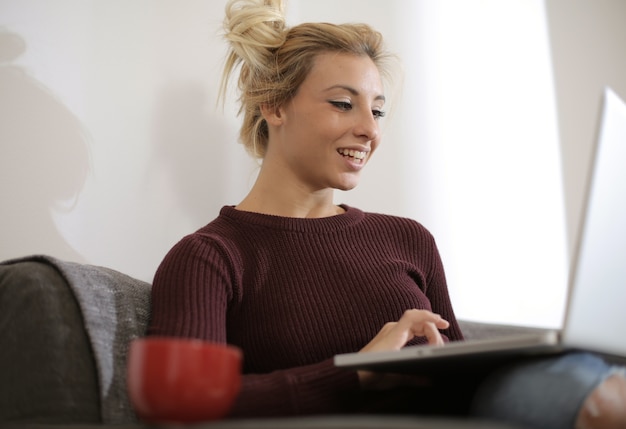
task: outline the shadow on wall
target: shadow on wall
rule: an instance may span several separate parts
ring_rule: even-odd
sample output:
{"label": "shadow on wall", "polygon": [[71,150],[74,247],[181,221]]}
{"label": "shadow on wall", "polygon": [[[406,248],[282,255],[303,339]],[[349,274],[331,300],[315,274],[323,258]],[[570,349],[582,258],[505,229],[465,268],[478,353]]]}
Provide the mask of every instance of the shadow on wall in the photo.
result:
{"label": "shadow on wall", "polygon": [[207,89],[201,82],[175,82],[163,88],[160,92],[156,105],[154,124],[153,152],[148,173],[148,186],[154,186],[152,179],[158,175],[169,192],[161,192],[157,189],[160,207],[171,207],[187,219],[192,228],[199,228],[217,216],[219,210],[227,199],[231,197],[228,183],[229,171],[232,167],[229,157],[227,145],[232,138],[224,122],[215,117],[213,106],[216,101],[207,94]]}
{"label": "shadow on wall", "polygon": [[76,201],[89,171],[89,158],[87,142],[80,121],[39,82],[31,77],[21,68],[10,63],[26,51],[26,44],[20,35],[0,30],[0,228],[0,260],[36,253],[43,253],[80,262],[84,259],[70,246],[59,232],[52,218],[52,211],[67,210],[69,205]]}

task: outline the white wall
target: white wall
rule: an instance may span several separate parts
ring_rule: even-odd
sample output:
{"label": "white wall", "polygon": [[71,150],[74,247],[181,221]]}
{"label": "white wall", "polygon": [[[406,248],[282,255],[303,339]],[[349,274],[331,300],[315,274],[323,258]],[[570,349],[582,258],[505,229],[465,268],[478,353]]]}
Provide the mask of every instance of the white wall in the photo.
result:
{"label": "white wall", "polygon": [[[225,46],[218,36],[225,1],[122,0],[0,0],[0,260],[38,252],[109,267],[149,281],[159,261],[176,240],[214,218],[222,205],[238,203],[253,182],[256,166],[236,142],[238,125],[233,102],[222,110],[214,105]],[[577,44],[571,37],[549,38],[545,6],[541,0],[441,1],[367,1],[293,0],[287,5],[290,24],[306,21],[365,21],[385,33],[390,49],[400,54],[406,68],[402,92],[390,94],[394,112],[385,121],[385,141],[357,190],[337,195],[337,200],[369,210],[413,217],[423,222],[437,236],[459,317],[548,327],[560,323],[566,272],[566,226],[577,216],[579,191],[565,183],[569,204],[565,222],[559,149],[559,125],[550,51]],[[566,28],[561,14],[568,4],[550,3],[548,18]],[[621,5],[602,0],[607,7],[594,18],[601,22]],[[564,172],[568,173],[569,145],[563,141]],[[567,71],[557,64],[557,83]]]}
{"label": "white wall", "polygon": [[10,114],[2,116],[2,129],[11,136],[2,139],[2,152],[11,151],[12,157],[3,157],[2,203],[3,215],[1,254],[3,258],[32,253],[49,253],[62,257],[112,267],[150,281],[158,261],[175,241],[213,217],[221,205],[235,201],[242,197],[254,165],[235,142],[237,130],[234,113],[216,108],[217,83],[224,47],[216,35],[223,12],[223,2],[187,1],[184,8],[174,1],[101,1],[63,0],[53,2],[29,0],[1,2],[2,25],[16,43],[24,43],[23,53],[4,66],[2,84],[9,93],[1,101]]}
{"label": "white wall", "polygon": [[619,0],[572,1],[568,0],[546,0],[546,7],[550,30],[550,40],[555,77],[555,85],[559,107],[558,112],[565,191],[569,248],[573,250],[582,210],[585,181],[589,173],[591,152],[597,131],[601,101],[599,97],[605,85],[611,86],[622,98],[626,98],[626,2]]}

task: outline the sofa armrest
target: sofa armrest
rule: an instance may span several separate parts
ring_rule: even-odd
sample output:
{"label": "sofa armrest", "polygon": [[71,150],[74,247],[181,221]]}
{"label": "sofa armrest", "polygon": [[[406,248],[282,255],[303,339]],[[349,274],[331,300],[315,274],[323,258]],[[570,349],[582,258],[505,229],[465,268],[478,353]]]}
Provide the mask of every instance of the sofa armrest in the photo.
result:
{"label": "sofa armrest", "polygon": [[55,268],[44,263],[34,262],[19,262],[0,266],[0,422],[43,422],[47,423],[100,422],[100,411],[97,372],[93,355],[78,304],[65,280]]}

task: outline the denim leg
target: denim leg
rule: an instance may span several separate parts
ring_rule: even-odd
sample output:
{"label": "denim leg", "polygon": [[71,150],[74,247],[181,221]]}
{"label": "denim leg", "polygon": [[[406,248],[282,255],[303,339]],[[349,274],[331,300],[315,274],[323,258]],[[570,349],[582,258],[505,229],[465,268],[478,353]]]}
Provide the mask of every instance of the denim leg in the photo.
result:
{"label": "denim leg", "polygon": [[556,357],[520,362],[496,371],[483,382],[476,393],[472,407],[472,414],[480,417],[505,421],[539,429],[573,429],[579,410],[585,399],[595,387],[617,370],[598,357],[588,353],[573,353]]}

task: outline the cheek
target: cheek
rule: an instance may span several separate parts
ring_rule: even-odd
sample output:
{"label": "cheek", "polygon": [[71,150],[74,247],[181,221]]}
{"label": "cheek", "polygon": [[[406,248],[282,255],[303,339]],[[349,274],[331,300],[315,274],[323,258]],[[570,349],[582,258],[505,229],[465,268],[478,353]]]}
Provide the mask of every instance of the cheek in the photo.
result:
{"label": "cheek", "polygon": [[381,143],[381,139],[377,139],[373,141],[370,144],[371,149],[370,156],[376,151],[380,144]]}

